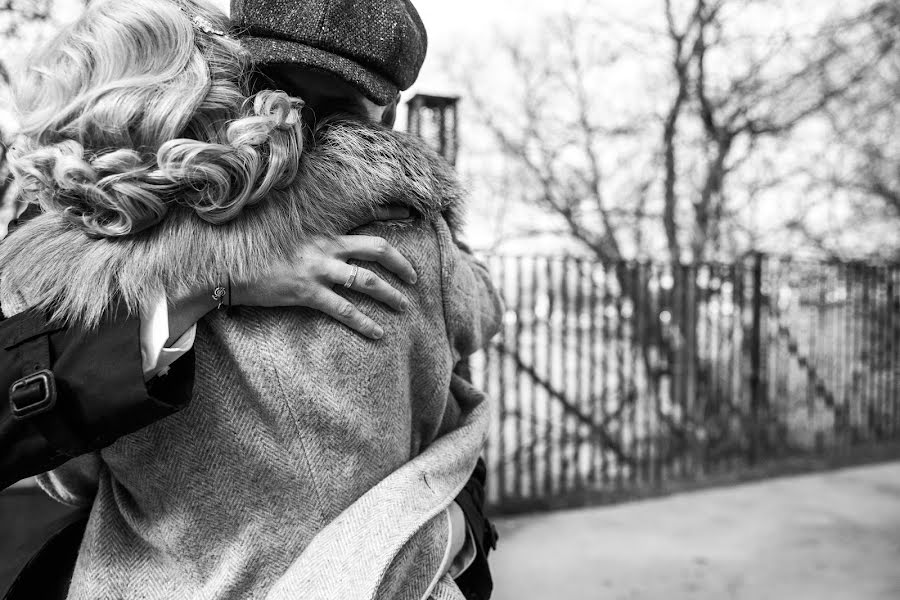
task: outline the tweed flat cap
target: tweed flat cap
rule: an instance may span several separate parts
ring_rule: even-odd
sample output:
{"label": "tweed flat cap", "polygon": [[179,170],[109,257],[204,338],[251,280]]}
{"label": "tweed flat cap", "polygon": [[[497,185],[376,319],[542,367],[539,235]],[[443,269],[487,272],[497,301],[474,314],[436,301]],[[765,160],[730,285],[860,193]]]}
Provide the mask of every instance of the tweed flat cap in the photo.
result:
{"label": "tweed flat cap", "polygon": [[427,50],[427,33],[419,15],[410,0],[231,0],[231,19],[256,64],[289,63],[334,74],[357,88],[369,99],[381,105],[389,104],[400,90],[408,89],[416,80]]}

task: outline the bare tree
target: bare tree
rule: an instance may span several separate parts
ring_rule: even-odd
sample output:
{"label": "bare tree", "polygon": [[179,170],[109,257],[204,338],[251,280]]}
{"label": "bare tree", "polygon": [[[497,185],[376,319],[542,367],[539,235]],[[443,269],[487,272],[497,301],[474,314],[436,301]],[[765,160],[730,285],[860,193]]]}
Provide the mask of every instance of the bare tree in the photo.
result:
{"label": "bare tree", "polygon": [[[828,110],[827,119],[831,132],[829,143],[830,152],[824,153],[810,170],[810,188],[817,194],[842,198],[850,205],[851,226],[864,227],[874,222],[889,233],[900,227],[900,139],[895,135],[900,126],[900,8],[896,2],[878,2],[826,42],[844,52],[848,60],[859,61],[878,59],[869,77],[848,91],[839,103]],[[805,235],[831,254],[842,254],[839,231],[827,226],[816,229],[803,222],[792,224]],[[885,258],[900,258],[900,249],[890,244],[877,247]]]}
{"label": "bare tree", "polygon": [[[490,98],[472,77],[463,80],[480,124],[489,131],[522,186],[508,191],[556,216],[563,231],[615,275],[621,295],[640,315],[643,370],[652,395],[658,395],[664,380],[676,371],[688,386],[679,392],[690,410],[680,416],[664,411],[658,416],[669,425],[673,436],[685,440],[699,435],[710,409],[724,415],[743,410],[730,395],[694,407],[697,363],[686,358],[696,354],[697,288],[694,270],[678,267],[687,262],[741,258],[754,250],[765,229],[755,222],[755,198],[777,188],[803,168],[781,165],[778,147],[790,143],[797,129],[827,120],[841,111],[893,61],[899,47],[894,35],[883,35],[864,52],[856,52],[862,39],[870,43],[881,29],[873,25],[897,9],[889,0],[872,4],[857,14],[832,19],[813,32],[796,32],[785,26],[750,36],[739,24],[743,11],[777,4],[763,0],[664,0],[658,27],[632,27],[629,32],[643,41],[637,44],[608,42],[613,26],[585,12],[561,16],[540,39],[506,41],[502,47],[513,85]],[[648,76],[655,86],[636,107],[609,102],[621,72],[635,72],[644,62],[662,66]],[[673,293],[650,293],[634,275],[630,260],[660,259],[672,265]],[[891,199],[896,189],[871,176],[865,178],[869,194]],[[896,92],[881,99],[896,106]]]}

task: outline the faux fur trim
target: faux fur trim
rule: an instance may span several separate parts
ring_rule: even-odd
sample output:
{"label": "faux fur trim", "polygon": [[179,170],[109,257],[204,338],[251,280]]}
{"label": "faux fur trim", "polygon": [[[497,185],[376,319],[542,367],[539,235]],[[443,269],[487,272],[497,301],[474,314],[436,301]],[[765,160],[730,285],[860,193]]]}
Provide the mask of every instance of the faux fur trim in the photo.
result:
{"label": "faux fur trim", "polygon": [[462,194],[451,167],[416,137],[367,124],[345,122],[329,124],[318,132],[312,146],[305,149],[297,179],[289,189],[275,192],[257,205],[246,209],[236,220],[220,225],[209,224],[187,209],[174,206],[161,224],[129,238],[93,240],[55,214],[43,214],[20,228],[0,244],[0,290],[4,311],[11,314],[33,305],[53,312],[56,321],[93,327],[116,300],[124,303],[132,314],[138,314],[144,304],[164,293],[170,296],[199,285],[212,287],[227,275],[244,281],[263,271],[274,261],[290,257],[299,239],[314,234],[337,235],[345,232],[381,205],[403,204],[431,219],[445,217],[455,231],[460,227]]}

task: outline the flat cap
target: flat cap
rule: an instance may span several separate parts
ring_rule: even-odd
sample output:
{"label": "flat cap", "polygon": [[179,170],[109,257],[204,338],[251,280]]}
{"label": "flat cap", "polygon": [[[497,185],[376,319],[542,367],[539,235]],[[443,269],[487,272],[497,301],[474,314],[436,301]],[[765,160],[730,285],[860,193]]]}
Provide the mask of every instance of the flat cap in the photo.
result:
{"label": "flat cap", "polygon": [[380,105],[388,105],[401,90],[408,89],[415,81],[424,61],[427,49],[427,33],[418,13],[409,0],[231,0],[231,17],[244,45],[257,64],[288,63],[334,74],[357,88],[367,97]]}

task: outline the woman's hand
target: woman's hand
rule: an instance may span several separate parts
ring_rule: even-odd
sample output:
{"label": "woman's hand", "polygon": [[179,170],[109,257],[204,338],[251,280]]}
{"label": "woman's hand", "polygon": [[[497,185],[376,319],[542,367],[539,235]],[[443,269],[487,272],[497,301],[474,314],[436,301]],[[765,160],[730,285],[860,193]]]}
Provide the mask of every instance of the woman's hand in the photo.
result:
{"label": "woman's hand", "polygon": [[351,289],[366,294],[398,311],[407,310],[408,303],[403,294],[369,270],[347,264],[348,260],[376,262],[409,283],[416,283],[417,276],[410,262],[382,238],[362,235],[346,235],[335,239],[315,238],[299,246],[290,260],[273,265],[269,271],[246,283],[232,281],[232,293],[231,304],[273,307],[278,306],[302,306],[321,311],[371,339],[380,339],[385,334],[382,328],[349,301],[336,293],[333,287],[353,281]]}
{"label": "woman's hand", "polygon": [[[410,262],[383,239],[365,235],[346,235],[333,239],[317,237],[299,245],[290,259],[273,265],[270,270],[247,282],[232,281],[230,304],[273,307],[280,306],[302,306],[321,311],[367,337],[379,340],[384,334],[383,329],[348,301],[335,293],[334,287],[349,282],[354,273],[354,267],[345,262],[351,259],[378,263],[408,283],[416,283],[417,276]],[[170,345],[217,304],[206,288],[187,292],[184,297],[169,298],[169,337],[165,346]],[[401,293],[371,271],[359,267],[350,289],[369,295],[398,311],[407,310],[407,301]],[[356,223],[360,226],[377,221],[406,219],[410,217],[410,209],[399,207],[384,207],[378,209],[372,219]]]}

